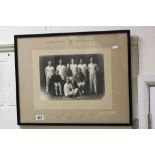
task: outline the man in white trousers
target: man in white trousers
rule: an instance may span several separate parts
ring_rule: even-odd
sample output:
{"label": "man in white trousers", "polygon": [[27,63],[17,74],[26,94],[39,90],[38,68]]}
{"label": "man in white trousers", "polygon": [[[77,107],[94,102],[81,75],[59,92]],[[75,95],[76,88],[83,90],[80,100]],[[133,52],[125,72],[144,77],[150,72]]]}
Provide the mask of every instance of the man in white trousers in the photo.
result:
{"label": "man in white trousers", "polygon": [[51,79],[54,74],[54,67],[52,65],[52,61],[48,61],[48,64],[45,69],[46,83],[46,92],[48,95],[49,91],[49,84]]}
{"label": "man in white trousers", "polygon": [[93,57],[91,57],[90,60],[90,64],[88,66],[89,76],[89,80],[90,94],[95,93],[97,96],[97,71],[99,70],[97,64],[94,63],[93,60],[94,62]]}

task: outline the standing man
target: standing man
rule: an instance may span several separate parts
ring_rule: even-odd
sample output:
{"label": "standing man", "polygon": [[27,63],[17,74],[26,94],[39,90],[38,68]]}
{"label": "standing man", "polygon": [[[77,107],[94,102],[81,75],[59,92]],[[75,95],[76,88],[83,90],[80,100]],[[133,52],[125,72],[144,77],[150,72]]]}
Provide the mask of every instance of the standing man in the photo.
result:
{"label": "standing man", "polygon": [[74,64],[74,59],[72,57],[71,61],[70,68],[72,72],[72,75],[75,76],[77,72],[78,65],[76,64]]}
{"label": "standing man", "polygon": [[62,59],[59,59],[59,64],[56,68],[56,70],[58,70],[60,77],[61,75],[62,80],[64,80],[64,73],[65,67],[62,63]]}
{"label": "standing man", "polygon": [[91,57],[90,60],[90,64],[88,65],[89,77],[89,82],[90,90],[90,94],[95,93],[97,96],[97,71],[99,70],[97,64],[96,65],[93,61],[93,57]]}
{"label": "standing man", "polygon": [[82,72],[85,76],[86,80],[87,80],[86,72],[88,67],[86,66],[88,65],[84,64],[82,59],[80,59],[80,65],[79,63],[78,68],[80,68]]}
{"label": "standing man", "polygon": [[52,65],[52,61],[48,61],[48,64],[45,69],[46,83],[46,91],[47,95],[49,91],[49,84],[51,79],[54,74],[54,67]]}

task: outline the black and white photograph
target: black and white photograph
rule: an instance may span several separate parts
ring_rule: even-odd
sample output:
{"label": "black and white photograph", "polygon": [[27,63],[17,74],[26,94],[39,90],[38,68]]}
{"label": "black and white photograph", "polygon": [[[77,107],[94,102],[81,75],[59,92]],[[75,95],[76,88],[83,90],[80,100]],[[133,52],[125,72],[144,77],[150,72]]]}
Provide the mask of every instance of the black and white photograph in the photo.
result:
{"label": "black and white photograph", "polygon": [[79,54],[75,55],[52,55],[40,56],[39,60],[40,80],[41,98],[42,100],[73,99],[85,100],[96,99],[100,99],[104,97],[105,90],[104,85],[104,58],[102,54]]}

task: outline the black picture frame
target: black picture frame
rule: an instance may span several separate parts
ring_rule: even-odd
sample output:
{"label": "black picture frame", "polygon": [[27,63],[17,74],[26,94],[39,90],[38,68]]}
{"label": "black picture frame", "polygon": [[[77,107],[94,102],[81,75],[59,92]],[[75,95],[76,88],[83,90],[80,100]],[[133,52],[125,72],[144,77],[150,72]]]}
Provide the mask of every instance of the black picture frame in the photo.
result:
{"label": "black picture frame", "polygon": [[[17,109],[17,124],[20,125],[35,125],[55,126],[132,126],[132,92],[131,73],[131,53],[130,34],[130,30],[116,30],[112,31],[98,31],[80,32],[61,33],[57,33],[39,34],[34,34],[16,35],[14,37],[15,55],[15,64],[16,82],[16,91]],[[127,123],[22,123],[21,120],[20,104],[20,100],[19,81],[18,58],[18,39],[25,38],[35,38],[60,36],[82,35],[86,35],[103,34],[117,34],[119,33],[123,33],[127,35],[128,47],[128,74],[129,76],[128,81],[129,91],[128,89],[129,95],[129,122]]]}

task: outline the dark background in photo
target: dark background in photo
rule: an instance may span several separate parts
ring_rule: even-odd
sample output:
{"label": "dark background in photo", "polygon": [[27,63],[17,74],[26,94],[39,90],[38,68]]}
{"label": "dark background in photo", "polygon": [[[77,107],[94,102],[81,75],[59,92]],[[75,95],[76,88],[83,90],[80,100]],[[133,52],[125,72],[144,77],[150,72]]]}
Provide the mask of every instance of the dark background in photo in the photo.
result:
{"label": "dark background in photo", "polygon": [[[78,65],[80,63],[80,59],[83,59],[83,63],[87,65],[90,63],[90,58],[93,57],[94,61],[94,63],[96,63],[99,69],[98,73],[97,74],[97,88],[98,96],[103,96],[105,92],[104,81],[104,64],[103,55],[99,54],[79,54],[75,55],[52,55],[40,56],[39,60],[40,74],[40,87],[42,92],[45,92],[46,84],[46,80],[45,69],[48,63],[48,61],[52,61],[52,65],[56,70],[56,68],[59,63],[59,59],[62,59],[62,64],[66,66],[66,65],[71,63],[70,59],[74,58],[74,63]],[[88,80],[88,87],[86,91],[86,94],[89,94],[89,79]],[[51,88],[53,89],[50,83],[49,90],[50,91],[52,91]],[[87,72],[87,77],[89,78],[89,74]]]}

